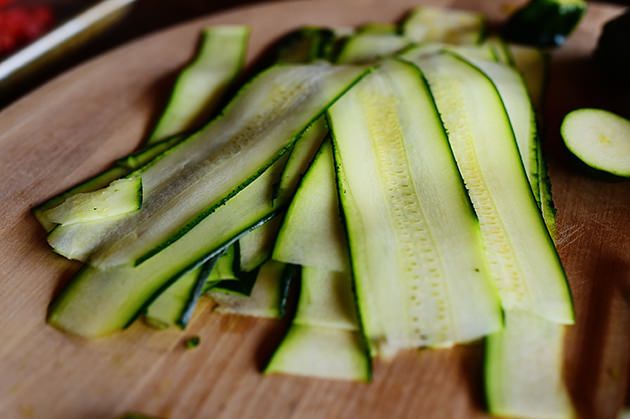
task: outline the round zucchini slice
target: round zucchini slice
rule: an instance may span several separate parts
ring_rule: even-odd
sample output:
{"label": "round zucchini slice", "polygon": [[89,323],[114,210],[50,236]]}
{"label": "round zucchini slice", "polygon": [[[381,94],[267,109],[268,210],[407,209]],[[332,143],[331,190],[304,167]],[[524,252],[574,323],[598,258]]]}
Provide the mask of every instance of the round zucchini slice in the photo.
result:
{"label": "round zucchini slice", "polygon": [[630,121],[611,112],[599,109],[586,108],[573,111],[566,115],[561,126],[561,133],[565,144],[571,153],[584,163],[593,169],[617,176],[630,178]]}

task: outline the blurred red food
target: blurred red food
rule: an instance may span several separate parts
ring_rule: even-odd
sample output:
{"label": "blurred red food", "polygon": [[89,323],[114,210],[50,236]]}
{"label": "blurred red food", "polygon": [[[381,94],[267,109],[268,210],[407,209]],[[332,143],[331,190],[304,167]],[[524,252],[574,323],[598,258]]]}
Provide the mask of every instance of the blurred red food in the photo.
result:
{"label": "blurred red food", "polygon": [[48,6],[43,5],[29,6],[10,6],[11,0],[0,0],[0,56],[5,55],[34,40],[49,30],[52,26],[54,21],[54,17],[52,9]]}

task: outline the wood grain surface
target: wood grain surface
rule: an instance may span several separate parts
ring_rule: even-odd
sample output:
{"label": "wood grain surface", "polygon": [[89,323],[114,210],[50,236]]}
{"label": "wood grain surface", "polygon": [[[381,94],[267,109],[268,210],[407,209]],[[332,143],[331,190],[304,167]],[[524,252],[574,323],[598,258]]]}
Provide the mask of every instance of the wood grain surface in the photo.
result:
{"label": "wood grain surface", "polygon": [[[156,332],[139,323],[115,337],[90,341],[63,334],[45,324],[46,308],[60,285],[74,273],[78,266],[54,255],[46,245],[43,232],[28,211],[31,206],[86,178],[137,146],[157,113],[176,71],[191,57],[200,27],[220,23],[246,23],[253,28],[250,59],[275,37],[302,24],[345,25],[398,19],[416,0],[355,0],[344,2],[288,2],[246,8],[198,20],[149,36],[94,60],[58,78],[0,113],[0,418],[113,418],[130,409],[167,418],[484,418],[481,372],[482,348],[478,345],[445,350],[407,351],[390,363],[377,363],[372,384],[356,384],[280,376],[264,377],[258,372],[281,337],[285,326],[280,322],[223,316],[211,313],[205,302],[187,331]],[[566,380],[582,418],[614,418],[626,399],[630,352],[630,314],[627,299],[630,287],[630,183],[596,179],[577,169],[559,143],[558,124],[564,112],[582,105],[616,106],[621,92],[598,85],[601,78],[588,62],[602,23],[620,10],[611,6],[594,5],[569,44],[554,55],[546,107],[546,147],[559,217],[559,248],[576,299],[577,323],[567,337]],[[431,1],[430,3],[483,10],[495,21],[502,19],[514,6],[502,1]],[[189,335],[200,335],[202,344],[196,350],[184,351],[182,343]]]}

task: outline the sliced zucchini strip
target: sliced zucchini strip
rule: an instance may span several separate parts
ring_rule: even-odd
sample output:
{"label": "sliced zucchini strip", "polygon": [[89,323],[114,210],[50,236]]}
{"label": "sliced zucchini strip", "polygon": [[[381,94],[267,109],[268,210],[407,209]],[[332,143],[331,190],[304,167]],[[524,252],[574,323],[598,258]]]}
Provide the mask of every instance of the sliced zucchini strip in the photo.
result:
{"label": "sliced zucchini strip", "polygon": [[453,45],[437,42],[429,42],[410,48],[399,55],[401,58],[411,61],[416,60],[423,56],[437,53],[443,50],[451,51],[465,57],[469,57],[484,60],[494,60],[494,55],[492,50],[487,43],[476,45]]}
{"label": "sliced zucchini strip", "polygon": [[260,267],[256,276],[254,284],[250,295],[241,295],[234,293],[214,289],[210,291],[209,295],[217,304],[215,311],[219,313],[266,318],[277,318],[281,317],[281,311],[280,309],[283,297],[284,287],[283,279],[285,270],[285,265],[281,263],[273,261],[268,261]]}
{"label": "sliced zucchini strip", "polygon": [[538,152],[538,133],[536,117],[533,106],[528,95],[527,89],[522,78],[517,71],[508,66],[486,60],[480,60],[473,57],[466,57],[468,61],[482,71],[494,84],[500,95],[508,115],[514,134],[523,166],[534,197],[539,205],[539,185]]}
{"label": "sliced zucchini strip", "polygon": [[42,212],[41,217],[50,223],[67,225],[84,222],[101,220],[131,213],[140,209],[142,205],[142,178],[124,178],[112,182],[109,186],[95,191],[79,193],[69,197],[60,204]]}
{"label": "sliced zucchini strip", "polygon": [[58,227],[49,238],[49,243],[59,253],[71,258],[85,260],[101,269],[127,264],[136,265],[144,262],[178,240],[188,231],[244,188],[287,151],[310,123],[364,74],[366,70],[360,67],[335,66],[322,63],[309,65],[279,65],[265,71],[239,93],[221,116],[203,130],[180,143],[137,171],[134,175],[143,178],[144,202],[142,210],[122,220]]}
{"label": "sliced zucchini strip", "polygon": [[347,271],[347,245],[343,228],[340,218],[332,151],[330,141],[325,141],[311,166],[300,184],[284,218],[282,225],[278,234],[272,256],[274,260],[297,265],[313,266],[332,271]]}
{"label": "sliced zucchini strip", "polygon": [[491,283],[483,255],[478,222],[467,196],[429,90],[419,70],[411,64],[400,61],[388,61],[349,92],[329,110],[329,123],[333,134],[339,193],[346,225],[361,324],[372,353],[390,357],[399,349],[423,346],[445,346],[477,339],[501,327],[500,304]]}
{"label": "sliced zucchini strip", "polygon": [[576,417],[563,378],[563,352],[566,327],[525,312],[508,310],[505,314],[505,328],[487,338],[484,370],[487,402],[490,413],[500,416],[530,418],[551,418],[558,419]]}
{"label": "sliced zucchini strip", "polygon": [[378,33],[364,32],[352,36],[346,41],[337,58],[337,62],[342,64],[361,63],[369,63],[381,58],[393,55],[403,50],[410,45],[411,41],[403,36],[392,33]]}
{"label": "sliced zucchini strip", "polygon": [[233,280],[238,279],[234,270],[235,262],[236,248],[236,244],[228,247],[225,251],[217,260],[215,265],[207,279],[208,282],[216,281],[229,280]]}
{"label": "sliced zucchini strip", "polygon": [[266,374],[279,373],[323,378],[362,381],[369,381],[371,374],[371,363],[358,330],[355,307],[351,287],[351,276],[346,272],[335,272],[314,268],[302,268],[300,294],[297,311],[287,334],[277,349],[265,370]]}
{"label": "sliced zucchini strip", "polygon": [[630,177],[630,121],[614,113],[599,109],[592,109],[586,108],[573,111],[566,115],[562,123],[561,132],[565,145],[569,151],[585,164],[595,170],[621,177]]}
{"label": "sliced zucchini strip", "polygon": [[285,199],[296,190],[298,184],[309,167],[314,157],[321,146],[322,142],[328,133],[328,128],[324,117],[321,117],[308,128],[297,142],[290,154],[277,188],[274,192],[273,199]]}
{"label": "sliced zucchini strip", "polygon": [[251,231],[240,239],[238,244],[239,248],[240,270],[246,272],[251,272],[268,260],[271,255],[279,228],[282,220],[281,215]]}
{"label": "sliced zucchini strip", "polygon": [[510,121],[497,89],[490,79],[477,68],[455,55],[444,53],[417,60],[427,77],[447,132],[450,145],[480,221],[486,252],[493,278],[501,296],[503,306],[507,309],[521,309],[560,323],[573,323],[574,319],[571,295],[559,257],[540,213],[522,165]]}
{"label": "sliced zucchini strip", "polygon": [[211,26],[203,30],[201,43],[199,51],[193,62],[186,67],[179,75],[166,108],[148,139],[149,144],[161,141],[174,135],[187,131],[201,123],[215,112],[226,90],[242,70],[245,58],[250,30],[247,26]]}
{"label": "sliced zucchini strip", "polygon": [[96,191],[107,186],[112,182],[128,174],[129,170],[123,167],[113,166],[79,184],[74,186],[63,192],[49,199],[36,207],[32,209],[33,214],[44,229],[48,232],[52,231],[58,224],[51,222],[45,214],[48,210],[57,206],[73,196],[80,193],[86,193]]}
{"label": "sliced zucchini strip", "polygon": [[290,329],[265,370],[266,374],[278,373],[330,379],[362,381],[370,381],[370,367],[368,358],[362,348],[361,336],[358,332],[341,329],[325,328],[295,324]]}
{"label": "sliced zucchini strip", "polygon": [[[345,329],[351,331],[357,331],[358,327],[354,297],[352,290],[352,278],[348,271],[339,272],[318,268],[302,267],[300,293],[297,310],[292,323],[308,326],[323,328]],[[347,259],[344,264],[348,265]]]}
{"label": "sliced zucchini strip", "polygon": [[271,218],[285,202],[277,202],[274,208],[269,198],[274,184],[279,178],[281,167],[272,166],[261,176],[212,214],[194,227],[183,237],[159,255],[136,267],[124,266],[103,270],[88,266],[84,267],[60,294],[53,301],[48,320],[53,326],[71,333],[88,337],[108,335],[125,327],[171,284],[183,275],[213,257],[218,255],[232,242],[246,232]]}
{"label": "sliced zucchini strip", "polygon": [[512,57],[507,43],[501,38],[496,36],[492,36],[487,39],[484,43],[492,52],[494,56],[494,60],[499,63],[506,65],[512,65]]}
{"label": "sliced zucchini strip", "polygon": [[549,55],[543,51],[537,48],[529,47],[513,44],[509,44],[508,48],[511,55],[513,64],[522,76],[528,89],[531,100],[537,109],[541,109],[544,97],[545,86],[546,86],[549,61]]}
{"label": "sliced zucchini strip", "polygon": [[427,6],[418,6],[409,14],[402,24],[402,33],[408,38],[415,42],[444,42],[452,44],[474,44],[481,41],[485,32],[485,20],[482,14],[474,12],[462,10],[445,9]]}
{"label": "sliced zucchini strip", "polygon": [[185,328],[190,320],[197,302],[202,293],[210,273],[215,265],[216,259],[212,259],[184,275],[171,285],[157,298],[149,306],[145,314],[145,318],[148,324],[161,329],[177,326]]}

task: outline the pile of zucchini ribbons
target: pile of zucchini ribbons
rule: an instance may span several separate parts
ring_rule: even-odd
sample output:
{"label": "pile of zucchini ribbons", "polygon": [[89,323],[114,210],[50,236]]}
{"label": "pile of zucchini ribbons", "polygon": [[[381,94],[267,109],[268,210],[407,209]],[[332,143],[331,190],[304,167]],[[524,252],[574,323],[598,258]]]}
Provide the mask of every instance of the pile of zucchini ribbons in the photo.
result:
{"label": "pile of zucchini ribbons", "polygon": [[544,90],[547,56],[538,49],[514,45],[486,34],[485,17],[474,12],[418,7],[400,25],[368,24],[355,29],[300,28],[278,41],[266,56],[262,70],[242,75],[249,30],[239,26],[217,26],[204,30],[197,57],[181,72],[167,105],[144,147],[96,176],[38,206],[33,212],[47,231],[49,245],[61,256],[84,262],[84,266],[53,302],[48,320],[54,327],[89,338],[116,333],[141,316],[158,328],[188,325],[200,296],[213,298],[216,312],[275,318],[284,316],[292,287],[299,296],[287,333],[264,371],[360,381],[370,381],[373,358],[390,359],[402,350],[447,347],[486,339],[485,388],[490,413],[530,417],[570,417],[574,414],[562,380],[564,327],[574,322],[571,294],[554,243],[555,215],[536,115]]}

